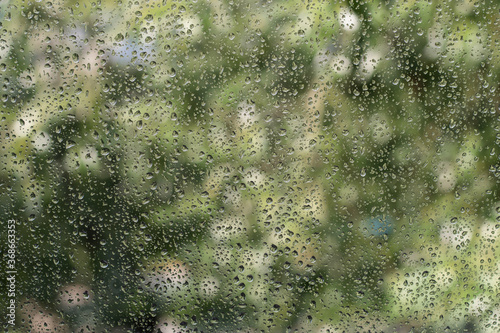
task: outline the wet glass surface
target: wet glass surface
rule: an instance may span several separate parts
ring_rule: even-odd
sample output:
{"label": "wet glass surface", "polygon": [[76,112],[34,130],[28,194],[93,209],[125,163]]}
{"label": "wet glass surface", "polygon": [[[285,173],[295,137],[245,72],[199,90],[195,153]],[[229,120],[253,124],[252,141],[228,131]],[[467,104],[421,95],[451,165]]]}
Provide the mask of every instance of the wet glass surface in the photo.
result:
{"label": "wet glass surface", "polygon": [[10,1],[0,2],[0,78],[1,82],[0,161],[1,270],[0,313],[5,331],[14,332],[499,332],[500,264],[498,238],[500,223],[499,175],[500,131],[498,86],[500,70],[500,4],[496,1],[201,1]]}

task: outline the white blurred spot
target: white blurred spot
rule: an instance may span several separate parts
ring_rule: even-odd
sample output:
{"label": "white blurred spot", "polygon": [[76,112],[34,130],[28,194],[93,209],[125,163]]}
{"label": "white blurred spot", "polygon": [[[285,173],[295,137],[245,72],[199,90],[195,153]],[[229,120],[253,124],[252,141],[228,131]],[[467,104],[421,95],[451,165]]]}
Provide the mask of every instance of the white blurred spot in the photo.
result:
{"label": "white blurred spot", "polygon": [[30,301],[24,301],[21,310],[22,321],[28,323],[28,331],[34,333],[59,332],[68,332],[68,331],[63,324],[62,318],[58,315],[41,307],[40,305],[34,302]]}
{"label": "white blurred spot", "polygon": [[350,60],[346,57],[342,55],[338,55],[340,56],[335,56],[331,62],[331,66],[333,69],[335,73],[342,75],[348,74],[351,68],[351,64]]}
{"label": "white blurred spot", "polygon": [[188,332],[188,328],[182,328],[175,319],[169,318],[163,318],[159,320],[158,324],[157,324],[154,332],[169,333],[179,333]]}
{"label": "white blurred spot", "polygon": [[257,186],[262,185],[265,179],[265,175],[259,170],[255,168],[251,168],[246,171],[245,178],[244,177],[245,183],[250,184],[252,181],[255,186]]}
{"label": "white blurred spot", "polygon": [[346,30],[347,31],[357,31],[360,26],[360,21],[357,15],[348,9],[342,9],[339,15],[339,21],[341,25],[342,29]]}
{"label": "white blurred spot", "polygon": [[258,118],[256,114],[256,109],[255,105],[244,102],[239,105],[238,106],[238,122],[240,126],[241,127],[246,129],[247,128],[251,127],[258,119]]}
{"label": "white blurred spot", "polygon": [[33,147],[39,151],[45,151],[49,149],[50,147],[50,141],[49,134],[45,132],[41,132],[37,135],[36,135],[33,141]]}
{"label": "white blurred spot", "polygon": [[244,233],[243,218],[239,216],[229,216],[221,220],[216,221],[212,224],[210,228],[210,232],[213,238],[217,240],[222,240],[230,238],[240,234]]}
{"label": "white blurred spot", "polygon": [[80,150],[80,157],[84,163],[89,164],[93,164],[98,162],[98,153],[94,146],[88,146]]}
{"label": "white blurred spot", "polygon": [[451,191],[455,186],[457,179],[455,172],[454,167],[451,163],[447,162],[441,162],[438,167],[438,177],[437,186],[440,191],[445,193]]}
{"label": "white blurred spot", "polygon": [[362,62],[361,63],[361,70],[362,74],[366,77],[370,77],[374,72],[378,64],[381,60],[382,58],[382,53],[372,49],[368,50]]}
{"label": "white blurred spot", "polygon": [[79,284],[75,284],[73,285],[68,285],[62,288],[61,288],[59,296],[60,303],[63,308],[71,308],[84,305],[90,303],[92,297],[89,292],[90,288],[88,286]]}
{"label": "white blurred spot", "polygon": [[18,137],[27,137],[35,127],[38,123],[37,118],[33,113],[23,113],[19,119],[13,123],[13,133]]}
{"label": "white blurred spot", "polygon": [[160,291],[165,294],[169,294],[173,292],[185,289],[185,284],[188,280],[189,276],[189,271],[186,265],[180,261],[176,260],[167,260],[150,267],[150,269],[145,272],[144,284],[149,288],[156,291]]}
{"label": "white blurred spot", "polygon": [[442,243],[451,245],[453,248],[463,243],[467,244],[471,240],[472,236],[472,231],[470,227],[462,224],[452,224],[451,222],[447,222],[447,223],[443,225],[440,231],[440,238]]}
{"label": "white blurred spot", "polygon": [[439,54],[445,50],[445,45],[446,41],[443,35],[444,30],[442,26],[436,25],[428,30],[428,45],[424,48],[423,53],[426,57],[432,59],[436,59],[439,55]]}

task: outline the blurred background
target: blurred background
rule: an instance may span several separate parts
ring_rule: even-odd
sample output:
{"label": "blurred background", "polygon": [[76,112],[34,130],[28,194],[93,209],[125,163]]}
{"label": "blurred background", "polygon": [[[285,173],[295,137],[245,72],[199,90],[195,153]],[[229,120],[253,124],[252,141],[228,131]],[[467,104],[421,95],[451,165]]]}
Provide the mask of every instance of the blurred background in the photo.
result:
{"label": "blurred background", "polygon": [[[11,332],[500,332],[499,184],[500,168],[499,76],[500,72],[500,5],[499,1],[438,0],[310,1],[213,0],[183,1],[9,1],[0,2],[1,157],[0,198],[2,272],[6,273],[7,219],[17,220],[16,324],[12,327],[2,314],[3,327]],[[1,275],[0,309],[5,314],[8,303],[6,274]]]}

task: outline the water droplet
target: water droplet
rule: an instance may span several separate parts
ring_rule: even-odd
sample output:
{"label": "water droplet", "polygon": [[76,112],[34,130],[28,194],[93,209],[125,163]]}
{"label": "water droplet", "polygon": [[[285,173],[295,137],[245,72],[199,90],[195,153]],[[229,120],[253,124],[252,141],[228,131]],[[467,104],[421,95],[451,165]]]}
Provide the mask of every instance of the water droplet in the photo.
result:
{"label": "water droplet", "polygon": [[77,143],[71,140],[68,140],[66,144],[66,149],[68,149],[74,147],[76,144]]}
{"label": "water droplet", "polygon": [[366,176],[366,172],[365,168],[362,168],[360,173],[361,177],[365,177]]}

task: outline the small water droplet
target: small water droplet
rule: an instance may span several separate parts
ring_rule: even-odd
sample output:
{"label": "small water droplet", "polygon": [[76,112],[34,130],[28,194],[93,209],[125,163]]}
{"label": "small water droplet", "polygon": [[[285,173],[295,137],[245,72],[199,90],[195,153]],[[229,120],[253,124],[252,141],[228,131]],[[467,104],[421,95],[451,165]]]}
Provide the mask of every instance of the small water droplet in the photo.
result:
{"label": "small water droplet", "polygon": [[360,173],[361,177],[365,177],[366,176],[366,172],[365,168],[362,168]]}
{"label": "small water droplet", "polygon": [[66,149],[68,149],[75,146],[76,144],[77,143],[71,140],[68,140],[66,144]]}

